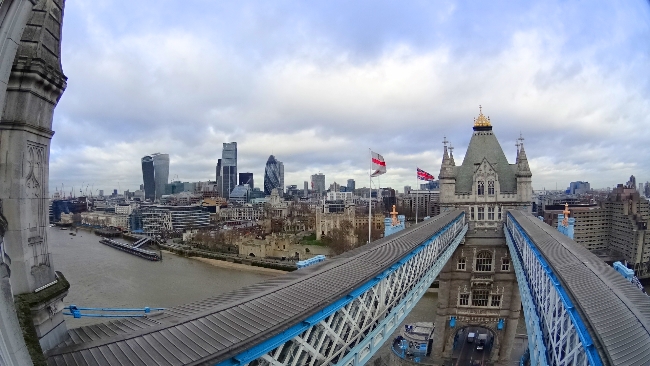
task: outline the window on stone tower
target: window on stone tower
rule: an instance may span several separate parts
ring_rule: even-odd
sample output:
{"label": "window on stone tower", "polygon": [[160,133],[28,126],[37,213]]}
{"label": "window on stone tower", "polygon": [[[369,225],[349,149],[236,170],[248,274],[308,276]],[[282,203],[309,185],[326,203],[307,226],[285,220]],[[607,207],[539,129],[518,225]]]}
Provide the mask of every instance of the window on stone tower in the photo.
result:
{"label": "window on stone tower", "polygon": [[495,194],[494,185],[494,181],[490,180],[489,182],[488,180],[488,195],[493,195]]}
{"label": "window on stone tower", "polygon": [[498,219],[499,221],[502,220],[502,207],[500,206],[498,206]]}
{"label": "window on stone tower", "polygon": [[491,207],[488,207],[488,220],[494,220],[494,212],[495,210],[493,206],[489,206]]}
{"label": "window on stone tower", "polygon": [[477,184],[478,189],[477,192],[478,195],[484,195],[484,181],[478,181]]}
{"label": "window on stone tower", "polygon": [[472,306],[488,306],[489,290],[481,289],[480,289],[478,290],[474,290],[472,293]]}
{"label": "window on stone tower", "polygon": [[470,220],[475,220],[475,207],[471,206],[473,207],[470,207]]}
{"label": "window on stone tower", "polygon": [[485,207],[478,207],[478,220],[483,220],[485,219],[484,208]]}
{"label": "window on stone tower", "polygon": [[460,257],[458,260],[457,266],[457,270],[465,270],[466,268],[466,258],[464,257]]}
{"label": "window on stone tower", "polygon": [[491,298],[490,306],[493,307],[500,307],[501,303],[501,295],[492,295]]}
{"label": "window on stone tower", "polygon": [[458,305],[461,306],[468,306],[469,304],[469,294],[467,293],[463,293],[465,294],[459,294],[459,298]]}
{"label": "window on stone tower", "polygon": [[476,262],[476,266],[475,267],[477,272],[491,272],[492,270],[492,253],[488,251],[482,251],[477,254]]}
{"label": "window on stone tower", "polygon": [[504,271],[509,271],[510,263],[510,259],[508,258],[502,258],[502,263],[501,270]]}

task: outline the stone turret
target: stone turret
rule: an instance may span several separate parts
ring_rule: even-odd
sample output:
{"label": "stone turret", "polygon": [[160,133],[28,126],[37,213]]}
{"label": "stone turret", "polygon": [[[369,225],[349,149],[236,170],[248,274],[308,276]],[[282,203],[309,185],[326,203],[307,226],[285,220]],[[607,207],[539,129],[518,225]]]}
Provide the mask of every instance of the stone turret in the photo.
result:
{"label": "stone turret", "polygon": [[455,170],[453,158],[449,154],[449,150],[447,145],[448,141],[447,142],[446,137],[443,142],[444,146],[443,156],[440,173],[439,172],[440,192],[440,202],[451,202],[455,194]]}
{"label": "stone turret", "polygon": [[[38,354],[62,342],[67,335],[66,325],[63,318],[63,300],[69,286],[62,276],[57,276],[52,265],[46,230],[48,222],[48,191],[50,144],[54,132],[52,128],[53,112],[67,84],[61,65],[61,36],[64,7],[64,0],[40,0],[33,6],[24,30],[11,68],[6,90],[5,102],[0,119],[0,173],[0,199],[4,216],[8,219],[8,224],[4,239],[6,253],[12,260],[10,281],[13,294],[17,297],[29,298],[29,301],[16,301],[29,309],[19,309],[19,313],[30,314],[38,344],[27,345]],[[40,344],[41,350],[36,350]]]}
{"label": "stone turret", "polygon": [[529,166],[524,148],[523,143],[521,143],[517,156],[517,169],[516,173],[517,187],[517,194],[520,201],[524,202],[528,202],[532,201],[532,174]]}

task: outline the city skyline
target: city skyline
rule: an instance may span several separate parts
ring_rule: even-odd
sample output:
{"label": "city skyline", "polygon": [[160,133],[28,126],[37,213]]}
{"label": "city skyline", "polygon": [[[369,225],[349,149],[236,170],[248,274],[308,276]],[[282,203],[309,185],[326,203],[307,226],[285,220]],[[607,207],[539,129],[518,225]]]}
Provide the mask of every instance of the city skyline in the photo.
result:
{"label": "city skyline", "polygon": [[460,154],[469,141],[463,133],[477,114],[479,103],[490,117],[509,161],[514,160],[516,138],[523,133],[537,189],[564,188],[570,181],[588,180],[594,188],[613,187],[633,174],[641,181],[649,180],[648,139],[650,80],[647,71],[650,51],[645,45],[650,34],[648,2],[604,3],[594,6],[558,2],[475,4],[448,2],[441,5],[376,3],[368,14],[360,4],[327,2],[296,6],[247,2],[224,5],[193,6],[189,4],[156,7],[144,2],[129,5],[108,1],[90,6],[83,2],[67,3],[62,60],[70,83],[55,112],[50,172],[52,191],[63,184],[67,190],[84,182],[106,191],[116,188],[135,189],[141,182],[139,158],[151,151],[167,151],[171,158],[170,176],[186,181],[206,181],[214,177],[215,153],[225,141],[239,142],[238,169],[262,177],[265,159],[272,153],[285,163],[285,184],[299,184],[319,170],[340,184],[354,178],[359,186],[367,184],[367,148],[372,148],[385,156],[389,172],[381,178],[382,186],[416,186],[415,167],[435,173],[440,167],[443,137],[447,137]]}

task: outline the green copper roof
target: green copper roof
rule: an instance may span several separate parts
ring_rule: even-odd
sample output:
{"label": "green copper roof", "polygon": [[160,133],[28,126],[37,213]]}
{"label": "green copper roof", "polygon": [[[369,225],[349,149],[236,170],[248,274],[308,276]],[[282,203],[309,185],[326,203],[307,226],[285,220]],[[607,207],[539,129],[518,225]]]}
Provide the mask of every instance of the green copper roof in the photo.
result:
{"label": "green copper roof", "polygon": [[478,164],[482,162],[484,157],[490,163],[497,173],[501,193],[516,193],[516,176],[515,178],[516,164],[510,165],[496,137],[491,129],[474,131],[465,156],[462,165],[457,168],[455,189],[456,193],[471,193],[473,184],[473,176]]}

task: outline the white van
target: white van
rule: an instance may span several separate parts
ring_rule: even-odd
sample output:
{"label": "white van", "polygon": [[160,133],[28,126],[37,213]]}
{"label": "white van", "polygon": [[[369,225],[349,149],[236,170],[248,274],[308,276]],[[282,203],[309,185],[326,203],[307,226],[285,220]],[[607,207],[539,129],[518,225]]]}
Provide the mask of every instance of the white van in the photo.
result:
{"label": "white van", "polygon": [[469,343],[473,343],[476,337],[476,334],[474,332],[470,332],[469,334],[468,332],[467,338],[467,342]]}

